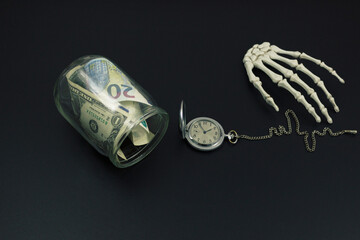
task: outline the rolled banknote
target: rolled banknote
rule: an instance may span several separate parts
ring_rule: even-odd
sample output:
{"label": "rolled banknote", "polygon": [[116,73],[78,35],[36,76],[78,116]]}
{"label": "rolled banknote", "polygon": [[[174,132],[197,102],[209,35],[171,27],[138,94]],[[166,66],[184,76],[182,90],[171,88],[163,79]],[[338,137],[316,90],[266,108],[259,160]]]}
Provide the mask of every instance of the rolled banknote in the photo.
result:
{"label": "rolled banknote", "polygon": [[[141,109],[141,105],[152,105],[131,83],[125,74],[109,61],[104,58],[96,58],[83,65],[77,65],[66,74],[70,91],[71,101],[74,113],[79,120],[81,126],[85,133],[95,142],[96,146],[105,151],[111,150],[120,140],[126,133],[134,146],[141,146],[149,143],[153,139],[154,135],[149,129],[145,120],[134,126],[134,122],[138,121],[143,114]],[[124,160],[128,159],[121,146],[117,153]],[[130,133],[127,132],[131,127]]]}

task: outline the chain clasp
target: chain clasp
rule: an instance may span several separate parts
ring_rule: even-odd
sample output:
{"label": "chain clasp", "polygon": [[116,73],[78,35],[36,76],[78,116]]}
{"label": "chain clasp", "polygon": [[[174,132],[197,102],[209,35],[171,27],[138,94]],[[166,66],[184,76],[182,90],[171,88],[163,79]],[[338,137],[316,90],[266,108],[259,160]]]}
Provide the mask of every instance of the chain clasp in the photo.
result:
{"label": "chain clasp", "polygon": [[238,139],[238,135],[236,131],[235,130],[231,130],[227,135],[226,133],[226,136],[228,139],[230,143],[235,144],[237,143]]}

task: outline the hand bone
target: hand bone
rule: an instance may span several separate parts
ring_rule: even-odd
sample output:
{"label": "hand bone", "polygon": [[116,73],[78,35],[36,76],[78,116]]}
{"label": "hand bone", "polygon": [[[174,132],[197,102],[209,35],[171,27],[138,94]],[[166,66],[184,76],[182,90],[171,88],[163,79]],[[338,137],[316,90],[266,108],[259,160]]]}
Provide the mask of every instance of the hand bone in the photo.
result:
{"label": "hand bone", "polygon": [[[280,48],[267,42],[260,44],[256,44],[248,50],[243,59],[243,61],[249,80],[261,94],[266,102],[270,105],[277,111],[279,111],[278,107],[275,103],[273,98],[262,88],[262,83],[258,77],[254,75],[253,70],[254,68],[258,68],[268,75],[272,81],[280,87],[284,88],[291,93],[298,102],[302,103],[309,113],[314,117],[317,122],[321,122],[321,118],[317,114],[315,108],[307,101],[303,95],[288,83],[287,79],[297,84],[305,90],[307,94],[316,102],[321,112],[325,117],[329,124],[333,122],[332,118],[329,116],[327,108],[322,103],[319,99],[317,93],[295,73],[291,70],[275,62],[278,61],[290,66],[290,67],[302,72],[311,78],[316,85],[321,88],[332,105],[335,111],[339,113],[339,109],[335,102],[335,100],[326,88],[323,81],[295,59],[289,59],[278,54],[288,55],[292,57],[308,60],[315,63],[321,67],[327,70],[338,79],[341,83],[345,83],[343,79],[337,74],[335,70],[328,66],[323,62],[308,55],[297,51],[287,51]],[[269,69],[266,65],[270,66],[279,71],[282,75],[276,73]],[[283,74],[286,78],[283,78]]]}

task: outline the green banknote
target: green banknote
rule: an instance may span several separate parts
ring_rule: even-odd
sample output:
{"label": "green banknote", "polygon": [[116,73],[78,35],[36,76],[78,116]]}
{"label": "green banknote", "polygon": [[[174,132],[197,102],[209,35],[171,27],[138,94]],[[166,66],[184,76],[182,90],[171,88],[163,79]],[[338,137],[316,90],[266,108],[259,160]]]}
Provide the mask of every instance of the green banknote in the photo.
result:
{"label": "green banknote", "polygon": [[[140,104],[151,105],[142,94],[138,91],[134,87],[124,74],[109,61],[102,58],[97,58],[82,66],[77,66],[70,70],[66,76],[68,80],[73,110],[80,123],[84,131],[93,141],[97,146],[105,152],[112,151],[121,138],[135,122],[140,119],[142,115]],[[154,135],[149,129],[146,121],[142,121],[141,123],[132,128],[128,136],[134,146],[141,146],[149,143],[153,139]],[[120,147],[117,154],[123,159],[127,159]]]}

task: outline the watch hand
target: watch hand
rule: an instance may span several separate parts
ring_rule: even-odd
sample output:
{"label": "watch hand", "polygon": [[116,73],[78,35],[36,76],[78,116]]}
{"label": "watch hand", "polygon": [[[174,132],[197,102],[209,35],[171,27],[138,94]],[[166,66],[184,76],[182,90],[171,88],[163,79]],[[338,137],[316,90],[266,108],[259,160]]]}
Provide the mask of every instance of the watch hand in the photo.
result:
{"label": "watch hand", "polygon": [[208,132],[214,129],[212,128],[206,131],[204,132]]}
{"label": "watch hand", "polygon": [[206,132],[203,128],[199,122],[200,129],[201,128],[202,129],[205,134]]}

